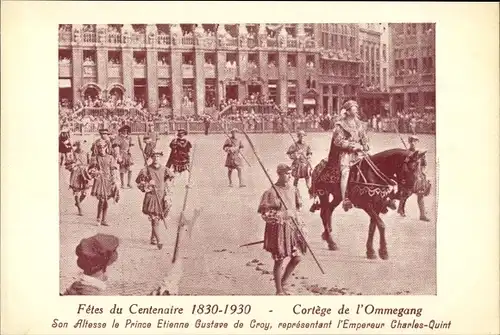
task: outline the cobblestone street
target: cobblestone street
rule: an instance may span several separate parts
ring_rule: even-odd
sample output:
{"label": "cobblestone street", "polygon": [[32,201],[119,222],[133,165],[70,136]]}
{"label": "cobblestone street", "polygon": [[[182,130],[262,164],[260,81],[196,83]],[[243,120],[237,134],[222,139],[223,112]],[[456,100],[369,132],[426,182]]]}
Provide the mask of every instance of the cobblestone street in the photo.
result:
{"label": "cobblestone street", "polygon": [[[272,281],[272,258],[259,245],[239,248],[240,244],[263,240],[264,225],[256,210],[262,193],[270,186],[246,142],[244,152],[251,165],[243,169],[247,188],[227,188],[227,171],[224,167],[225,155],[221,148],[226,136],[220,135],[187,135],[195,146],[193,181],[186,214],[189,220],[195,208],[201,208],[202,212],[182,253],[184,269],[179,291],[183,295],[271,295],[275,293]],[[364,212],[355,209],[345,213],[339,207],[333,214],[333,233],[340,250],[330,252],[321,238],[322,226],[319,214],[308,212],[313,200],[308,198],[303,180],[299,186],[304,202],[302,214],[308,227],[309,241],[327,275],[322,275],[308,254],[294,275],[294,286],[297,294],[436,294],[436,285],[435,166],[435,135],[420,135],[420,147],[427,149],[428,175],[433,184],[433,189],[426,202],[431,222],[420,222],[415,195],[408,200],[405,219],[393,211],[383,216],[387,229],[389,260],[366,260],[365,249],[369,220]],[[76,262],[75,248],[81,239],[100,232],[113,234],[120,238],[119,257],[109,270],[109,295],[146,295],[160,283],[169,270],[174,245],[177,221],[182,207],[185,185],[181,179],[175,181],[173,206],[167,219],[168,231],[163,230],[164,249],[160,250],[149,244],[150,226],[146,216],[141,213],[143,194],[137,188],[121,190],[121,198],[118,204],[111,202],[108,212],[109,227],[97,226],[95,221],[97,201],[88,195],[83,204],[84,217],[77,216],[71,192],[68,188],[69,171],[60,168],[60,284],[62,293],[79,271]],[[270,175],[275,178],[276,165],[281,162],[290,163],[285,153],[291,141],[289,134],[256,134],[250,135]],[[306,138],[313,151],[313,166],[328,154],[331,133],[310,133]],[[372,153],[403,146],[396,134],[371,133]],[[134,159],[133,180],[143,166],[136,136],[133,136],[134,145],[132,152]],[[168,144],[173,136],[162,136],[157,147],[164,152],[163,165],[168,157]],[[83,149],[88,150],[95,137],[78,138],[74,139],[87,139]],[[378,232],[373,243],[378,247]]]}

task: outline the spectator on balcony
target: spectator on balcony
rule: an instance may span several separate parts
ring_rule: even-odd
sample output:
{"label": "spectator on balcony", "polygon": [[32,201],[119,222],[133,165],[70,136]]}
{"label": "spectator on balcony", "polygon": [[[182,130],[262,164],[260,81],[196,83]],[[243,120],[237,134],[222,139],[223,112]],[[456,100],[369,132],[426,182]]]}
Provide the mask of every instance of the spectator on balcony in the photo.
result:
{"label": "spectator on balcony", "polygon": [[84,67],[85,65],[89,66],[90,64],[90,66],[95,65],[95,63],[94,59],[90,57],[86,57],[83,63]]}

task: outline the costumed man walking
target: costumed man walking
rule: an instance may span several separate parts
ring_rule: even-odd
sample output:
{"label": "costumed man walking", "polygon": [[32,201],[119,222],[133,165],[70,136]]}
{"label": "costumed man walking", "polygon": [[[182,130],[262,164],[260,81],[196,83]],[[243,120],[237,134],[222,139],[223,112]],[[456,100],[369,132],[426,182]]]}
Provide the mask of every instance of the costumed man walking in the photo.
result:
{"label": "costumed man walking", "polygon": [[346,212],[353,207],[352,202],[346,196],[350,170],[351,165],[358,160],[358,153],[369,151],[369,143],[365,128],[358,117],[358,104],[352,100],[345,102],[341,111],[340,119],[335,123],[333,133],[328,160],[328,164],[332,166],[339,166],[340,170],[340,180],[341,196],[343,201],[342,206]]}
{"label": "costumed man walking", "polygon": [[146,134],[143,138],[144,144],[145,142],[144,150],[144,154],[146,161],[150,161],[149,160],[152,156],[152,155],[156,148],[157,141],[153,141],[151,137],[147,135]]}
{"label": "costumed man walking", "polygon": [[65,291],[63,295],[88,295],[90,296],[105,295],[106,288],[106,282],[108,279],[107,272],[107,268],[117,260],[118,256],[117,249],[119,245],[119,240],[116,236],[103,234],[98,234],[88,238],[82,239],[75,251],[77,256],[77,265],[84,271],[75,282]]}
{"label": "costumed man walking", "polygon": [[106,218],[108,207],[108,200],[112,198],[118,203],[119,197],[119,192],[114,179],[114,173],[117,168],[117,164],[115,159],[112,155],[108,154],[108,143],[105,139],[96,143],[97,151],[97,156],[92,157],[89,166],[94,177],[94,181],[91,192],[91,195],[98,199],[97,218],[97,223],[108,227],[108,224]]}
{"label": "costumed man walking", "polygon": [[114,140],[114,144],[118,144],[120,149],[120,160],[118,161],[120,173],[121,188],[125,188],[125,174],[127,174],[127,188],[132,188],[131,181],[132,183],[132,175],[131,166],[134,164],[130,150],[130,148],[135,145],[132,143],[132,139],[129,135],[131,130],[129,125],[125,125],[118,130],[119,134]]}
{"label": "costumed man walking", "polygon": [[[264,249],[270,253],[274,261],[274,267],[273,271],[276,290],[276,295],[288,295],[287,282],[292,273],[301,260],[301,256],[306,252],[307,247],[305,242],[297,229],[303,229],[294,224],[293,220],[301,226],[303,221],[299,220],[298,213],[302,206],[302,200],[298,190],[295,186],[290,185],[291,173],[291,168],[285,164],[279,164],[277,168],[278,180],[274,185],[262,195],[258,210],[266,224],[264,238]],[[283,273],[283,263],[286,257],[291,257]],[[285,202],[286,210],[280,198]]]}
{"label": "costumed man walking", "polygon": [[94,142],[91,147],[91,155],[93,156],[97,156],[98,154],[98,148],[97,144],[99,143],[103,143],[103,141],[107,143],[106,151],[107,155],[112,153],[112,143],[110,138],[108,129],[101,129],[99,130],[100,138],[95,141]]}
{"label": "costumed man walking", "polygon": [[167,167],[172,169],[174,173],[179,174],[189,170],[190,166],[190,152],[193,145],[184,137],[187,135],[187,131],[183,129],[179,129],[177,132],[177,138],[173,139],[170,144],[171,151],[166,165]]}
{"label": "costumed man walking", "polygon": [[59,137],[59,152],[60,156],[59,161],[60,166],[62,167],[64,163],[68,158],[68,154],[72,151],[71,144],[69,129],[66,127],[62,127]]}
{"label": "costumed man walking", "polygon": [[243,148],[243,144],[241,140],[236,138],[237,129],[231,129],[231,137],[226,140],[223,146],[223,149],[227,154],[225,165],[228,169],[229,188],[233,186],[232,181],[232,174],[233,170],[237,170],[239,182],[239,187],[246,187],[242,180],[242,164],[241,151]]}
{"label": "costumed man walking", "polygon": [[75,205],[77,208],[79,216],[83,216],[81,205],[87,194],[87,190],[89,189],[92,177],[88,169],[90,161],[89,154],[84,151],[81,147],[81,141],[76,141],[73,145],[74,148],[71,160],[66,162],[66,167],[70,172],[70,178],[69,187],[72,189],[75,201]]}
{"label": "costumed man walking", "polygon": [[305,132],[301,130],[297,134],[298,139],[295,143],[291,145],[287,152],[287,154],[293,162],[291,167],[292,169],[292,175],[294,178],[293,186],[298,186],[299,180],[303,178],[306,182],[307,188],[310,189],[311,185],[311,167],[310,160],[312,153],[310,146],[304,142]]}
{"label": "costumed man walking", "polygon": [[[427,166],[427,162],[424,155],[420,161],[421,172],[419,176],[415,182],[414,190],[407,190],[402,187],[401,192],[401,198],[399,203],[398,212],[401,216],[405,217],[405,207],[407,199],[414,193],[417,195],[417,201],[420,213],[420,220],[422,221],[429,222],[430,220],[427,215],[425,205],[424,198],[429,194],[431,185],[427,180],[425,173],[425,169]],[[408,139],[409,146],[408,150],[412,152],[418,151],[416,146],[419,141],[417,136],[411,135]]]}
{"label": "costumed man walking", "polygon": [[164,155],[162,152],[154,151],[151,156],[153,163],[142,169],[136,179],[138,187],[145,195],[142,208],[142,212],[147,215],[151,223],[152,231],[151,229],[150,244],[157,245],[158,249],[162,249],[163,244],[161,242],[159,229],[160,221],[166,218],[170,209],[172,204],[170,183],[174,177],[174,173],[168,168],[160,164],[160,157]]}
{"label": "costumed man walking", "polygon": [[203,121],[204,125],[205,135],[208,135],[211,121],[211,119],[210,115],[206,114],[205,116],[204,114]]}

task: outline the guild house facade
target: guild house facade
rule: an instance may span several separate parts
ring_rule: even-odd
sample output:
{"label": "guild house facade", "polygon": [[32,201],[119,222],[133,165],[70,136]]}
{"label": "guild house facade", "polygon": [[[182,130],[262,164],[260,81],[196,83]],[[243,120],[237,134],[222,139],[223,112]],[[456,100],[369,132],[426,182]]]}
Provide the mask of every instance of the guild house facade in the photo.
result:
{"label": "guild house facade", "polygon": [[390,102],[392,113],[435,113],[435,24],[431,23],[398,23],[389,25],[390,59],[389,65],[390,81]]}
{"label": "guild house facade", "polygon": [[232,99],[240,102],[252,96],[263,95],[289,111],[295,111],[299,114],[315,112],[337,112],[345,99],[359,99],[361,59],[358,24],[190,24],[124,25],[118,24],[90,25],[59,25],[59,98],[75,102],[94,98],[123,100],[130,99],[141,100],[149,111],[163,110],[176,116],[209,113],[218,108],[220,101]]}

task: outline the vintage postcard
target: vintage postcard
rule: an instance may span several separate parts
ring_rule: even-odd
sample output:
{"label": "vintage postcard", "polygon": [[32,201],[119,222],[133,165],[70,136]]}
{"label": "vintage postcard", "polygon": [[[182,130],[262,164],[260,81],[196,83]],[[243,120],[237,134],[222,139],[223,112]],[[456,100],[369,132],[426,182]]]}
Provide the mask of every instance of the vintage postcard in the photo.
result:
{"label": "vintage postcard", "polygon": [[[399,4],[389,10],[388,4],[278,3],[170,3],[19,3],[5,3],[2,21],[6,57],[2,57],[3,115],[3,186],[2,271],[2,328],[7,333],[39,334],[106,333],[253,333],[257,334],[344,333],[486,334],[498,332],[498,202],[498,120],[498,31],[498,7],[486,4]],[[16,63],[30,75],[34,92],[16,89]],[[10,139],[25,137],[28,143],[21,159]],[[6,48],[12,44],[29,48],[23,53]],[[23,286],[37,293],[28,302]],[[467,28],[456,15],[469,15]],[[33,8],[48,14],[33,19]],[[16,251],[27,261],[18,265]],[[30,309],[23,319],[16,311]],[[470,51],[482,44],[481,55]],[[26,184],[26,192],[12,191]],[[481,92],[471,89],[481,84]]]}

